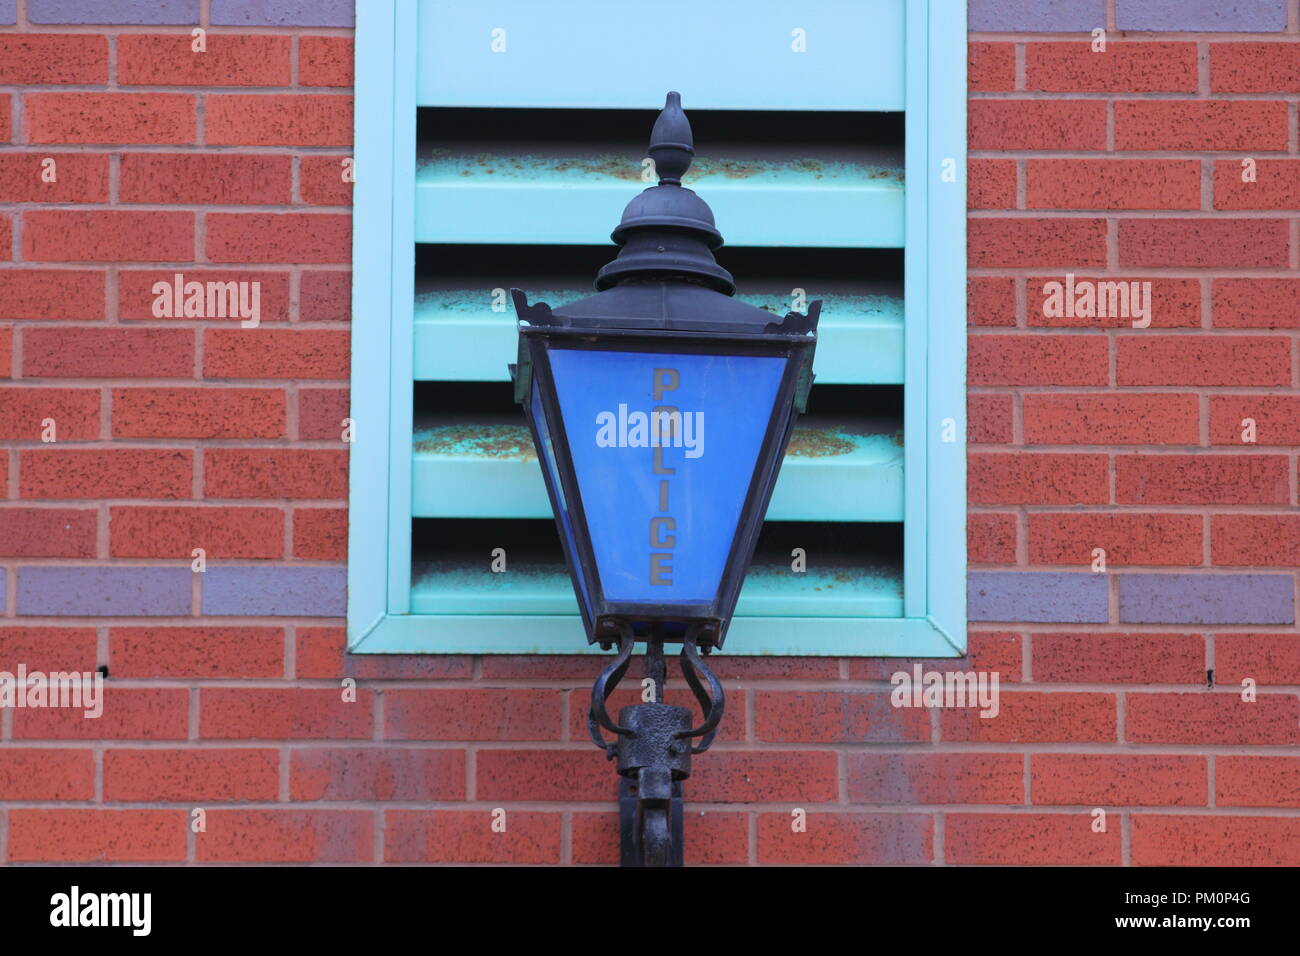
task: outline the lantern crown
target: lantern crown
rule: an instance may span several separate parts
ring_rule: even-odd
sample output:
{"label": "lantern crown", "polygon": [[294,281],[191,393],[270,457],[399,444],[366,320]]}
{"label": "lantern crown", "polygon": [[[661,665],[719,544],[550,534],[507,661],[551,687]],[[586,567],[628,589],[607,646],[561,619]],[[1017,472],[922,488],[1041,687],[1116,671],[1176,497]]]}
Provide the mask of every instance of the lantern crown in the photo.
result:
{"label": "lantern crown", "polygon": [[599,271],[594,287],[603,291],[629,279],[675,277],[695,282],[726,295],[733,295],[736,285],[730,273],[717,264],[713,252],[724,243],[709,205],[694,192],[680,184],[694,157],[693,135],[677,92],[668,92],[665,105],[653,127],[648,152],[660,181],[642,192],[626,205],[620,224],[612,231],[611,239],[621,247],[618,257]]}

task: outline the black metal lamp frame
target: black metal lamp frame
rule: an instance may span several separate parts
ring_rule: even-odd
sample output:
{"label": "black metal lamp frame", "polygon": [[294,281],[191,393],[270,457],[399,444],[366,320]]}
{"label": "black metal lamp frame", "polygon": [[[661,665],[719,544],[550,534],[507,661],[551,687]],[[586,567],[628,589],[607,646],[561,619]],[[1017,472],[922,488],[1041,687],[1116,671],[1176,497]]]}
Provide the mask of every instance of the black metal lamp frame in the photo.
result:
{"label": "black metal lamp frame", "polygon": [[[807,314],[791,311],[782,318],[732,299],[736,284],[712,253],[723,243],[707,204],[680,182],[694,155],[692,132],[675,93],[670,93],[652,132],[650,150],[661,181],[632,200],[611,237],[621,247],[618,257],[598,272],[595,295],[552,310],[546,303],[529,304],[523,291],[511,290],[519,324],[519,359],[511,368],[516,401],[523,405],[536,447],[554,469],[542,468],[589,643],[618,649],[593,686],[588,725],[593,742],[618,764],[621,862],[629,866],[683,865],[683,782],[691,772],[691,757],[710,747],[726,707],[723,687],[703,659],[723,645],[797,415],[806,409],[821,301],[810,302]],[[549,359],[553,349],[779,357],[785,364],[718,589],[708,603],[650,603],[613,600],[605,596]],[[653,686],[653,700],[621,709],[616,722],[607,711],[607,701],[629,669],[635,642],[645,641],[646,675]],[[663,704],[666,678],[664,643],[681,642],[681,672],[702,710],[702,723],[693,727],[691,709]]]}

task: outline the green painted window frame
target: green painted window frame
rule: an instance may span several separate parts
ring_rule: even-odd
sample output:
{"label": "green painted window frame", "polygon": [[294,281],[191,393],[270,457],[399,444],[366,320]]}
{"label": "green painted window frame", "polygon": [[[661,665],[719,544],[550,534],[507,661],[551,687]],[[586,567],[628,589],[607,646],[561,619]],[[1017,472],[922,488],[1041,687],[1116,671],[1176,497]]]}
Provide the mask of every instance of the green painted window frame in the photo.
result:
{"label": "green painted window frame", "polygon": [[[903,617],[753,617],[734,624],[728,654],[955,657],[966,651],[966,334],[966,44],[964,4],[947,0],[898,0],[904,17],[903,92],[905,102],[904,351],[904,533]],[[440,0],[366,0],[357,10],[351,412],[356,437],[350,447],[347,648],[354,653],[600,653],[586,644],[577,615],[411,614],[411,568],[414,278],[418,5]]]}

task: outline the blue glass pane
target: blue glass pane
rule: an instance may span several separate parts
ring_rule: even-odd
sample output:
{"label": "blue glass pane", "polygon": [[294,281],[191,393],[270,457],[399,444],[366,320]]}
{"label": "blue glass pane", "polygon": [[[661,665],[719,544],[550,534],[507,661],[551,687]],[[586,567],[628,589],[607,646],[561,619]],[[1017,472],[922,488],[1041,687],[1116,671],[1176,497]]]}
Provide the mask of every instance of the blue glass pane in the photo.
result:
{"label": "blue glass pane", "polygon": [[607,599],[651,603],[709,603],[715,597],[779,387],[786,360],[772,357],[619,352],[551,349],[550,359],[596,560]]}
{"label": "blue glass pane", "polygon": [[[568,553],[576,556],[576,551],[568,504],[556,470],[554,449],[549,427],[539,395],[538,387],[534,376],[531,398],[531,413],[541,440],[541,446],[538,450],[550,485],[559,503],[559,511],[557,515]],[[574,565],[574,573],[577,579],[579,599],[590,614],[590,607],[586,584],[581,568],[575,560]]]}

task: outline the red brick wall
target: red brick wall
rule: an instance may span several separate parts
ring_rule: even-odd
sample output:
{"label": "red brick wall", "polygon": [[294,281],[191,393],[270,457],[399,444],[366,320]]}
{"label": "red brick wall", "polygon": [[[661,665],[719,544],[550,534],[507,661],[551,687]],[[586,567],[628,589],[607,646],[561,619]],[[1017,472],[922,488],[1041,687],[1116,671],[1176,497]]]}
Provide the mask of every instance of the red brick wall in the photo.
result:
{"label": "red brick wall", "polygon": [[[592,658],[345,656],[341,616],[346,460],[337,422],[346,414],[349,190],[338,173],[351,144],[350,29],[315,25],[211,27],[205,55],[190,52],[190,25],[32,25],[24,2],[0,35],[0,441],[1,669],[109,669],[106,711],[97,722],[65,710],[0,711],[0,861],[612,862],[617,852],[613,767],[587,741],[584,722]],[[998,671],[1002,713],[892,708],[889,677],[912,661],[717,658],[730,701],[717,746],[695,761],[686,826],[691,863],[1300,863],[1300,637],[1292,623],[1213,622],[1135,621],[1124,612],[1153,574],[1244,574],[1237,600],[1250,618],[1252,574],[1292,576],[1300,554],[1296,514],[1300,162],[1296,140],[1300,42],[1294,9],[1285,34],[1110,34],[1107,54],[1092,54],[1081,36],[975,34],[970,51],[970,528],[972,589],[1055,600],[1061,571],[1088,577],[1093,547],[1108,552],[1100,620],[973,616],[969,659],[924,662],[926,669]],[[1153,324],[1044,317],[1041,287],[1067,273],[1152,280]],[[220,319],[153,317],[151,286],[177,273],[262,283],[262,329]],[[301,590],[323,602],[306,610],[275,602]],[[188,565],[195,546],[209,559],[201,589]],[[1258,158],[1256,183],[1239,182],[1241,158]],[[1258,443],[1241,445],[1243,417],[1257,420]],[[1259,683],[1257,702],[1240,701],[1243,677]],[[791,809],[808,811],[807,832],[792,832]],[[57,183],[41,182],[44,158],[57,160]],[[40,441],[44,418],[56,419],[57,443]],[[342,678],[357,680],[356,701],[342,700]],[[506,809],[506,833],[492,831],[493,809]],[[1094,808],[1107,810],[1106,832],[1094,832]]]}

